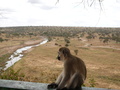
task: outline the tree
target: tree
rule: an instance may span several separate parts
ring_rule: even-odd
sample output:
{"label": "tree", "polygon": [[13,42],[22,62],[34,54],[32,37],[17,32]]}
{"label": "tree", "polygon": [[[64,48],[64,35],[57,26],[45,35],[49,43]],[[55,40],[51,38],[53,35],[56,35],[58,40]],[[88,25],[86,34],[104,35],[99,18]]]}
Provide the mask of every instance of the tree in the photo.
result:
{"label": "tree", "polygon": [[66,43],[65,46],[68,47],[70,45]]}
{"label": "tree", "polygon": [[[80,0],[80,3],[83,3],[85,6],[85,3],[89,4],[87,5],[91,7],[95,2],[96,4],[96,0],[84,0]],[[102,8],[102,7],[101,3],[105,0],[97,0],[98,1],[101,8]],[[60,0],[57,0],[56,4],[59,3]]]}
{"label": "tree", "polygon": [[100,36],[99,38],[100,42],[103,40],[103,37]]}
{"label": "tree", "polygon": [[91,35],[90,35],[85,37],[89,40],[88,41],[93,38],[92,37]]}
{"label": "tree", "polygon": [[108,43],[109,39],[105,38],[103,41],[103,43]]}
{"label": "tree", "polygon": [[4,38],[3,40],[0,36],[0,42],[3,42],[4,40]]}
{"label": "tree", "polygon": [[77,55],[78,54],[78,50],[74,50],[75,54]]}
{"label": "tree", "polygon": [[48,39],[49,42],[53,39],[49,36]]}
{"label": "tree", "polygon": [[66,43],[70,43],[70,40],[67,38],[64,39]]}

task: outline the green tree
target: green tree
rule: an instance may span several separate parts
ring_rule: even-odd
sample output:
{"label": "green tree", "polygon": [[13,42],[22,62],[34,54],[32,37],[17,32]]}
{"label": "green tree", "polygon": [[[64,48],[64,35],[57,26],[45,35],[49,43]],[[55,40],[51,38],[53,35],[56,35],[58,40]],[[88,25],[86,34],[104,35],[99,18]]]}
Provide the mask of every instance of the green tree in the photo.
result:
{"label": "green tree", "polygon": [[74,50],[75,54],[77,55],[78,54],[78,50]]}
{"label": "green tree", "polygon": [[48,39],[49,42],[53,39],[49,36]]}
{"label": "green tree", "polygon": [[64,45],[67,47],[70,45],[67,43]]}
{"label": "green tree", "polygon": [[103,43],[108,43],[109,39],[107,38],[106,37],[103,41]]}
{"label": "green tree", "polygon": [[66,43],[70,43],[70,40],[67,38],[64,39]]}
{"label": "green tree", "polygon": [[0,42],[3,42],[4,40],[4,39],[0,37]]}
{"label": "green tree", "polygon": [[90,35],[85,37],[89,40],[88,41],[93,38],[92,37],[91,35]]}

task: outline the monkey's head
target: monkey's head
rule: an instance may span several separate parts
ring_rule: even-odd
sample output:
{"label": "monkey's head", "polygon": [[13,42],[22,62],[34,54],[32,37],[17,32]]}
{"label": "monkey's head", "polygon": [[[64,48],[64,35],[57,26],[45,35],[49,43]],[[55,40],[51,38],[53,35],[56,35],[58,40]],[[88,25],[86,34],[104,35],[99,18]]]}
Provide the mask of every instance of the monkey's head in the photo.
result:
{"label": "monkey's head", "polygon": [[61,61],[63,61],[67,59],[71,54],[69,49],[65,47],[61,47],[58,52],[58,56],[57,59]]}

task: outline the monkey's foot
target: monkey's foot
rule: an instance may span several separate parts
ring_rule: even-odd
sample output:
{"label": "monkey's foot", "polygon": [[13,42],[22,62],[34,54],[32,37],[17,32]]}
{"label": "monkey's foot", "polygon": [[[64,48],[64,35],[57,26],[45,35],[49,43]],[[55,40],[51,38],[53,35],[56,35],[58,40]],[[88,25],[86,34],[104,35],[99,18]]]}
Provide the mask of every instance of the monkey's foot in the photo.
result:
{"label": "monkey's foot", "polygon": [[55,83],[50,83],[52,84],[49,84],[47,88],[50,89],[54,89],[58,87],[59,86]]}

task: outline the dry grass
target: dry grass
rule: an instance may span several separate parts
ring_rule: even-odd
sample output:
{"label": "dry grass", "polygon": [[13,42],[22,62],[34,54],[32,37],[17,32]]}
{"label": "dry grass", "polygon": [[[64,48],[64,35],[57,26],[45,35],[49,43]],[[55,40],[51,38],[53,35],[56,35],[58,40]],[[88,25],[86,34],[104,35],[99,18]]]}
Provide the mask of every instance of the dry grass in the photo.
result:
{"label": "dry grass", "polygon": [[[70,42],[71,42],[69,47],[71,51],[71,53],[75,55],[74,50],[79,50],[78,54],[77,56],[84,60],[84,61],[86,64],[88,73],[87,75],[87,79],[85,83],[86,86],[90,86],[89,79],[94,79],[96,84],[95,87],[106,88],[120,89],[120,51],[111,49],[100,48],[84,47],[84,46],[86,42],[78,41],[77,38],[71,38]],[[63,46],[65,45],[64,38],[62,38],[56,37],[60,39],[54,39],[53,41],[49,42],[46,44],[35,48],[30,52],[25,54],[25,56],[18,62],[13,66],[13,69],[17,71],[17,70],[21,69],[21,72],[25,74],[25,79],[23,80],[29,81],[45,83],[49,83],[54,82],[58,75],[61,71],[63,67],[63,64],[56,59],[58,49],[61,48],[57,45],[54,44],[57,43]],[[93,43],[96,43],[94,42],[90,41]]]}

